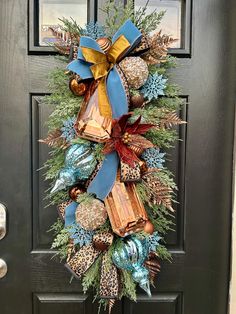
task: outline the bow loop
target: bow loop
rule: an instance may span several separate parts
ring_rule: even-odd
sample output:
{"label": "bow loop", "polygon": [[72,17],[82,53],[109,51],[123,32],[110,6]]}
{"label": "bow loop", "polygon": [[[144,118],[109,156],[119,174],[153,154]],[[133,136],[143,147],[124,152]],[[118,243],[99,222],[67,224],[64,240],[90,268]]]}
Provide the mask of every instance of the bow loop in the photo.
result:
{"label": "bow loop", "polygon": [[106,90],[106,77],[108,76],[109,72],[114,66],[117,62],[125,53],[130,46],[129,42],[124,35],[120,35],[112,45],[109,49],[107,53],[105,54],[92,48],[86,47],[80,47],[84,58],[87,62],[92,63],[90,69],[92,73],[95,80],[102,78],[99,83],[98,87],[99,99],[98,103],[100,112],[104,117],[112,118],[112,112],[108,96]]}

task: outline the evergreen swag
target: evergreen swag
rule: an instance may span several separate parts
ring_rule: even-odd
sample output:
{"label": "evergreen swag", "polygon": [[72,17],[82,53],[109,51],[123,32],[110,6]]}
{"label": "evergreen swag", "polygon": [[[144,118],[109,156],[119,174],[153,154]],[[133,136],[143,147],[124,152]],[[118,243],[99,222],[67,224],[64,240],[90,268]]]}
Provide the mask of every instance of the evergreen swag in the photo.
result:
{"label": "evergreen swag", "polygon": [[[152,95],[145,95],[146,100],[143,106],[133,109],[133,115],[130,120],[135,121],[141,114],[143,122],[156,125],[142,135],[158,148],[150,151],[162,152],[161,166],[143,175],[142,180],[135,185],[140,197],[144,204],[149,218],[154,227],[155,233],[151,236],[144,232],[139,232],[135,235],[141,239],[146,238],[155,244],[155,254],[160,259],[171,260],[171,256],[165,246],[164,236],[169,230],[173,230],[173,208],[175,185],[172,174],[163,164],[166,149],[172,147],[178,136],[174,127],[184,122],[177,115],[182,105],[182,101],[179,95],[179,87],[169,82],[170,69],[176,66],[175,59],[167,54],[168,45],[174,41],[171,37],[164,35],[159,31],[150,41],[150,50],[152,54],[144,53],[143,59],[147,61],[151,58],[151,62],[147,62],[150,77],[160,78],[164,83],[160,94],[165,97],[158,96],[154,89],[159,87],[154,85],[150,87],[146,85],[145,92],[152,91]],[[87,34],[97,36],[99,32],[108,37],[112,36],[126,20],[130,19],[143,33],[148,34],[157,29],[165,12],[154,12],[150,14],[146,14],[147,4],[135,12],[132,0],[129,0],[125,7],[112,1],[108,1],[102,9],[106,16],[104,27],[89,23],[84,30],[73,19],[69,20],[64,18],[60,20],[62,24],[61,28],[70,35],[70,42],[62,45],[57,44],[56,49],[64,55],[57,57],[60,61],[60,66],[52,71],[49,78],[49,86],[51,94],[42,98],[42,103],[50,105],[53,109],[48,121],[48,137],[40,141],[48,145],[51,149],[48,160],[44,163],[45,179],[50,181],[53,186],[58,177],[60,170],[64,167],[65,151],[71,144],[87,142],[76,136],[73,128],[73,124],[83,102],[83,96],[75,96],[68,87],[68,83],[73,74],[65,69],[68,63],[68,50],[71,43],[78,43],[80,36]],[[78,251],[82,242],[78,240],[73,242],[70,227],[64,227],[62,220],[58,219],[50,230],[56,235],[52,245],[62,260],[68,260],[73,252]],[[115,301],[99,298],[100,280],[102,256],[101,254],[92,265],[84,274],[82,281],[84,293],[90,288],[95,289],[95,299],[99,300],[100,305],[109,306],[110,310]],[[124,269],[119,269],[119,299],[124,296],[136,301],[136,283],[132,277],[130,272]],[[64,190],[48,195],[49,205],[59,204],[69,200],[68,191]],[[118,249],[122,242],[121,238],[115,236],[114,240],[108,251],[107,268],[112,267],[112,253]],[[104,158],[103,149],[104,144],[95,144],[93,149],[95,158],[98,162],[102,162]],[[92,195],[85,193],[78,197],[77,202],[87,202],[89,206]],[[112,231],[108,218],[106,223],[94,232]],[[138,90],[130,89],[132,95],[140,95],[142,89]],[[84,229],[75,231],[86,238],[87,234]],[[157,233],[162,239],[162,244],[158,244],[159,237],[154,238]],[[88,241],[93,236],[89,234]],[[155,46],[158,51],[155,55]],[[153,282],[150,275],[151,284]]]}

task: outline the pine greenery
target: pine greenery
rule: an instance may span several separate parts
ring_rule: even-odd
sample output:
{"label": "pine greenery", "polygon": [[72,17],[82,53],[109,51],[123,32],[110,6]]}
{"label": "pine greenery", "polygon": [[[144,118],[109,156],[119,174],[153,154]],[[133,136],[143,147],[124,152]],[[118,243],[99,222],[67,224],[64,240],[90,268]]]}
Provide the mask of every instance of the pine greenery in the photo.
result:
{"label": "pine greenery", "polygon": [[134,0],[128,0],[125,6],[122,2],[115,2],[115,0],[111,0],[106,2],[103,8],[99,9],[105,14],[105,22],[106,32],[110,37],[116,32],[125,21],[129,19],[140,29],[147,33],[151,32],[157,29],[157,27],[160,23],[166,11],[159,12],[155,11],[150,14],[147,14],[147,9],[149,0],[146,3],[144,7],[140,7],[137,11],[134,6]]}

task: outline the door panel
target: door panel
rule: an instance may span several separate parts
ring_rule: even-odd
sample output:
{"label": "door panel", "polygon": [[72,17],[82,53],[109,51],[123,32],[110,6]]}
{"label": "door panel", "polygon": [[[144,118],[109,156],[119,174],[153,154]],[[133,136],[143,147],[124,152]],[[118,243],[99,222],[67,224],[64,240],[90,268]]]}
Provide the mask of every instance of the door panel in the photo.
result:
{"label": "door panel", "polygon": [[[182,86],[182,96],[187,101],[181,113],[183,119],[188,121],[188,125],[182,125],[179,130],[181,140],[177,143],[169,166],[174,171],[179,189],[177,211],[175,220],[177,233],[169,233],[167,240],[168,246],[173,254],[173,263],[162,263],[162,271],[153,290],[153,297],[149,299],[139,291],[137,304],[124,300],[115,306],[114,313],[135,314],[153,313],[168,314],[226,314],[228,295],[230,243],[232,156],[233,139],[235,62],[236,47],[233,33],[236,14],[233,1],[213,0],[193,1],[192,16],[184,25],[188,28],[184,34],[190,34],[192,29],[192,49],[188,45],[181,50],[172,51],[182,58],[178,59],[179,67],[173,71],[172,81]],[[47,158],[48,150],[36,141],[47,133],[45,123],[51,109],[38,103],[38,98],[48,92],[47,83],[47,73],[57,65],[48,47],[38,47],[34,37],[37,17],[31,9],[35,1],[29,1],[29,28],[27,22],[27,0],[2,0],[0,4],[1,24],[0,40],[1,44],[0,61],[1,74],[0,95],[0,114],[1,118],[0,131],[0,202],[4,203],[8,210],[8,234],[0,243],[0,257],[7,262],[9,270],[7,276],[0,280],[0,294],[1,314],[61,314],[97,313],[97,305],[93,305],[91,295],[84,295],[79,281],[74,280],[70,283],[71,276],[60,262],[52,259],[54,252],[50,251],[51,234],[46,232],[57,216],[55,207],[44,208],[46,204],[44,191],[49,186],[43,180],[43,173],[37,171]],[[102,15],[95,10],[103,1],[89,1],[89,19],[98,16],[101,21]],[[185,7],[189,7],[191,1],[186,1]]]}

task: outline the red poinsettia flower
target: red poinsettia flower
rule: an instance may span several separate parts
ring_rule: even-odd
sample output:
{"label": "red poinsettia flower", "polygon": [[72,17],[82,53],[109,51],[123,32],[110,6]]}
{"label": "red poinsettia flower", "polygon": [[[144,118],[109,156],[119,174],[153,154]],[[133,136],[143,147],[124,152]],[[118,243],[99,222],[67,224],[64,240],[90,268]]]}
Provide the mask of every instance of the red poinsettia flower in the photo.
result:
{"label": "red poinsettia flower", "polygon": [[132,113],[128,113],[117,119],[113,121],[112,133],[110,139],[106,143],[104,147],[103,152],[107,154],[117,150],[120,160],[126,163],[133,167],[135,166],[135,162],[139,161],[138,155],[145,149],[154,146],[153,144],[142,136],[140,136],[144,134],[150,129],[156,125],[150,124],[141,124],[141,116],[133,123],[129,123],[128,120],[132,115]]}

